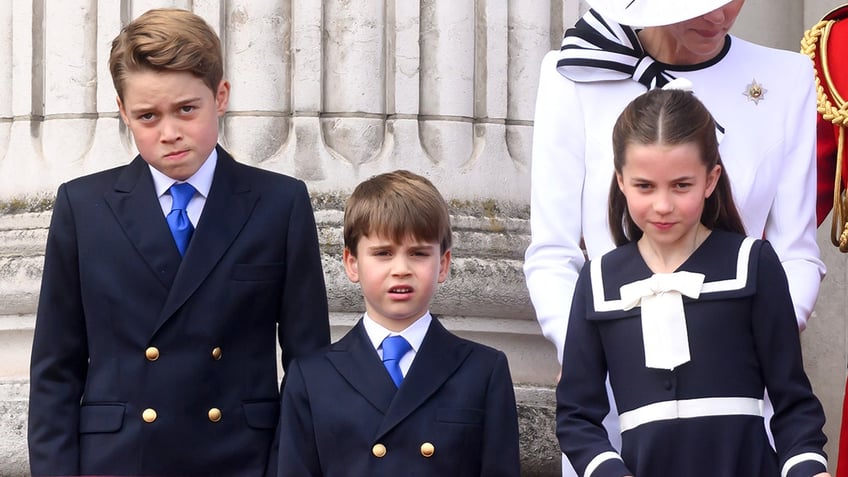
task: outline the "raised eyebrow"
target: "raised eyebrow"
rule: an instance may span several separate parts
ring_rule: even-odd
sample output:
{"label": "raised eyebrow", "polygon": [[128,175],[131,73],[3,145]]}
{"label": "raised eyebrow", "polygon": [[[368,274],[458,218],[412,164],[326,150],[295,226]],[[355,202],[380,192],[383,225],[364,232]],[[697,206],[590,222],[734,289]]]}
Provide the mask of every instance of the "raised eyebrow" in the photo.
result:
{"label": "raised eyebrow", "polygon": [[[135,108],[129,110],[129,113],[133,116],[138,116],[156,112],[157,108],[155,106],[147,105],[142,105]],[[191,97],[178,101],[173,105],[174,109],[178,109],[188,105],[194,104],[200,101],[203,98],[197,97]]]}
{"label": "raised eyebrow", "polygon": [[140,106],[135,108],[128,110],[130,116],[134,117],[154,112],[155,108],[151,106]]}
{"label": "raised eyebrow", "polygon": [[182,100],[177,102],[176,105],[178,108],[181,107],[195,103],[199,102],[202,99],[199,97],[192,97],[194,98],[190,98]]}

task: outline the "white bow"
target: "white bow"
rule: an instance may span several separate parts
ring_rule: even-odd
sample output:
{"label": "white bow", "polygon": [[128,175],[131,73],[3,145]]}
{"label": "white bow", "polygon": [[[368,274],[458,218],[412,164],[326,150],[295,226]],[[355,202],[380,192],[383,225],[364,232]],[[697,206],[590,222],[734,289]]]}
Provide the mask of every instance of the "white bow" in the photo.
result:
{"label": "white bow", "polygon": [[692,81],[686,78],[675,78],[663,86],[662,89],[667,90],[678,90],[687,92],[692,93],[694,88]]}
{"label": "white bow", "polygon": [[699,273],[685,272],[658,273],[649,278],[621,286],[620,293],[624,311],[641,305],[641,321],[646,363],[646,367],[671,370],[690,360],[688,334],[682,300],[682,294],[695,299],[699,297],[705,276]]}

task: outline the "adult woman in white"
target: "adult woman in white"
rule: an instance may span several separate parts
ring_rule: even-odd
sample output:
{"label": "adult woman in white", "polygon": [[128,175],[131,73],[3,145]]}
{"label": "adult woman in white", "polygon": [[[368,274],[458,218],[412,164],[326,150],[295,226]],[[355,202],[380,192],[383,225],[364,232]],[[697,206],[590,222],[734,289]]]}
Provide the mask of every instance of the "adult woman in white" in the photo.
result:
{"label": "adult woman in white", "polygon": [[[803,330],[813,308],[825,270],[815,238],[815,135],[816,114],[812,64],[806,56],[753,44],[728,34],[745,0],[586,0],[592,9],[565,35],[562,50],[549,52],[542,61],[535,116],[532,165],[531,210],[532,241],[526,252],[524,268],[529,291],[543,334],[554,344],[561,360],[574,286],[586,256],[593,259],[614,248],[606,217],[609,187],[613,176],[611,133],[616,117],[634,97],[675,78],[688,78],[694,85],[695,94],[709,109],[718,123],[720,150],[747,235],[769,239],[777,253],[787,274],[799,328]],[[619,435],[614,405],[606,423],[612,440]],[[576,475],[565,462],[563,475]]]}

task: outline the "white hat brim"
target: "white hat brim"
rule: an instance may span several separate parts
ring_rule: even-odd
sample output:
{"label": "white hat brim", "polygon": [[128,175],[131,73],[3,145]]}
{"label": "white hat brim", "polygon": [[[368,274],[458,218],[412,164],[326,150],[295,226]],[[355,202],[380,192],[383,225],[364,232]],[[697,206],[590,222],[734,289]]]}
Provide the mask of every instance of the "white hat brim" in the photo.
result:
{"label": "white hat brim", "polygon": [[669,25],[692,19],[721,7],[731,2],[733,0],[586,0],[590,7],[605,17],[621,24],[636,27],[645,27]]}

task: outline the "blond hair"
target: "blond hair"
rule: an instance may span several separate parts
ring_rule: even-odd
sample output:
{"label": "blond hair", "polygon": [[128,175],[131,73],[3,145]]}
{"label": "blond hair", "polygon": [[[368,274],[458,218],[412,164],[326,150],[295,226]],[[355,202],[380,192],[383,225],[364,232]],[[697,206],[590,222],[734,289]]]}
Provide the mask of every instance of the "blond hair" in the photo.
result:
{"label": "blond hair", "polygon": [[439,242],[441,254],[450,249],[452,244],[452,236],[448,206],[439,192],[429,180],[419,175],[403,170],[396,171],[375,176],[359,184],[347,201],[344,214],[344,246],[356,257],[358,242],[362,237],[375,235],[386,238],[398,243],[408,238],[431,242]]}
{"label": "blond hair", "polygon": [[220,41],[216,33],[202,18],[191,12],[179,9],[154,9],[148,11],[125,26],[113,41],[109,61],[110,73],[119,98],[123,101],[124,85],[128,73],[147,69],[157,71],[188,72],[201,80],[215,93],[223,76],[223,61]]}

